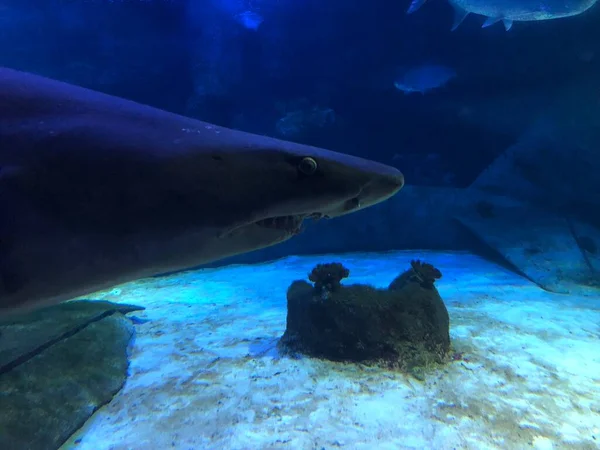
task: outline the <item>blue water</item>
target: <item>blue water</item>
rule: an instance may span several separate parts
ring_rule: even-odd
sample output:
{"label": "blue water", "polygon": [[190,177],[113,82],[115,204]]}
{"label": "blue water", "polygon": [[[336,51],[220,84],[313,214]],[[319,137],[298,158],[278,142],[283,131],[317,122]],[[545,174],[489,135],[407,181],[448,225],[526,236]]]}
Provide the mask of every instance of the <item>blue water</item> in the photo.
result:
{"label": "blue water", "polygon": [[[0,66],[44,76],[220,126],[367,158],[399,169],[407,185],[391,199],[335,219],[307,223],[304,232],[286,242],[179,272],[137,280],[83,297],[145,306],[135,317],[126,383],[109,403],[94,412],[92,399],[87,420],[60,448],[97,450],[188,449],[526,449],[600,449],[600,108],[600,7],[589,2],[543,4],[496,0],[409,1],[309,0],[97,0],[91,1],[3,0],[0,5]],[[432,264],[444,274],[435,284],[449,313],[451,345],[448,363],[419,377],[386,368],[281,354],[276,344],[286,329],[286,291],[293,280],[304,279],[316,264],[340,261],[351,271],[344,284],[366,283],[383,289],[416,258]],[[14,187],[13,150],[0,140],[0,197]],[[0,268],[12,250],[10,233],[3,233],[14,211],[4,211],[0,223]],[[21,116],[0,123],[0,138],[24,129]],[[547,17],[549,9],[572,8],[560,17]],[[229,183],[244,194],[243,180],[229,179]],[[74,385],[72,392],[87,396],[86,387]],[[0,94],[0,109],[12,108]],[[19,267],[28,267],[27,252]]]}

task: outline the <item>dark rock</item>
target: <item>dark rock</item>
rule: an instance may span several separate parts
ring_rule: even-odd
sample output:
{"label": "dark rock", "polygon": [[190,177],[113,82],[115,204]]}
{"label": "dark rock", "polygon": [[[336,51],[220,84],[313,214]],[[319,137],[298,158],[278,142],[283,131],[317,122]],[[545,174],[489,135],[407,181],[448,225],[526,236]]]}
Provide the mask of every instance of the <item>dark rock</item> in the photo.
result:
{"label": "dark rock", "polygon": [[65,303],[12,318],[0,324],[0,446],[4,450],[44,450],[57,449],[99,408],[110,401],[121,388],[127,376],[128,360],[128,348],[134,333],[133,324],[123,314],[144,308],[131,305],[123,305],[97,301],[79,301]]}
{"label": "dark rock", "polygon": [[[443,363],[450,349],[449,318],[447,310],[430,277],[425,283],[412,268],[392,282],[389,289],[379,289],[366,285],[342,286],[323,297],[322,291],[304,281],[294,281],[288,290],[287,297],[288,309],[286,330],[279,343],[281,349],[288,352],[298,352],[337,361],[349,361],[383,365],[414,373],[437,363]],[[431,266],[431,274],[437,275],[438,271]]]}

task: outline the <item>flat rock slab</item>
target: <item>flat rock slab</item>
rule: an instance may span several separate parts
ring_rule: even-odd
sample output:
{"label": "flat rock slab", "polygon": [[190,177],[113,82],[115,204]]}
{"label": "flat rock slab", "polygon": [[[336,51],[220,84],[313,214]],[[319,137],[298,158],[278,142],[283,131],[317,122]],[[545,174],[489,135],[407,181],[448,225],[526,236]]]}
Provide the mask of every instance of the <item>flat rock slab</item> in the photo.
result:
{"label": "flat rock slab", "polygon": [[4,450],[49,450],[58,448],[100,407],[110,401],[123,385],[127,376],[128,363],[128,348],[134,333],[133,324],[123,314],[144,308],[131,305],[122,305],[101,301],[76,301],[62,304],[13,318],[0,324],[0,448]]}
{"label": "flat rock slab", "polygon": [[[597,231],[592,233],[592,228],[568,219],[541,212],[530,208],[494,208],[488,215],[466,214],[457,215],[457,219],[485,243],[528,278],[544,289],[556,293],[597,296],[599,291],[593,289],[600,287],[600,274],[594,267],[596,249]],[[581,248],[587,244],[587,250]],[[519,223],[523,226],[513,226]]]}
{"label": "flat rock slab", "polygon": [[63,303],[58,305],[11,317],[0,322],[0,374],[7,372],[37,354],[54,343],[64,339],[69,335],[73,335],[91,323],[109,316],[116,312],[124,314],[144,308],[135,305],[117,304],[105,301],[78,301]]}
{"label": "flat rock slab", "polygon": [[571,221],[573,234],[579,246],[586,261],[594,272],[599,275],[597,277],[600,282],[600,229],[585,223],[577,221]]}

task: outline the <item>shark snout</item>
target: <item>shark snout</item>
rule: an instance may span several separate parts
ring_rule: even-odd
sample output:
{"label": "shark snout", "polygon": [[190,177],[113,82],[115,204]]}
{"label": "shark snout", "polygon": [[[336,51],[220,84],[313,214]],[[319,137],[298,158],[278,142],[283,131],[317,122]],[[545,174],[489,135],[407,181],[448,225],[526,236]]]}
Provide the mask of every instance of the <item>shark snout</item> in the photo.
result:
{"label": "shark snout", "polygon": [[364,165],[360,169],[361,180],[363,180],[357,194],[346,200],[340,205],[334,205],[326,211],[324,211],[324,216],[332,218],[353,212],[376,204],[387,200],[401,190],[404,185],[404,176],[399,170],[393,167],[373,162],[368,171]]}
{"label": "shark snout", "polygon": [[360,195],[361,203],[367,206],[381,202],[391,197],[401,190],[404,185],[404,175],[398,170],[390,166],[385,173],[380,173],[369,182],[362,190]]}

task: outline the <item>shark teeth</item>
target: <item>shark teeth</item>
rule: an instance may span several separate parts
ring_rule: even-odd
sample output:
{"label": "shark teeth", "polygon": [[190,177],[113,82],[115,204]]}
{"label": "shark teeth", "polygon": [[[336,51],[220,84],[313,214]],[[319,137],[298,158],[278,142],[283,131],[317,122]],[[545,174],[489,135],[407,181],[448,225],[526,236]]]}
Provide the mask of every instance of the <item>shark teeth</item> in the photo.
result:
{"label": "shark teeth", "polygon": [[278,216],[257,221],[256,224],[262,227],[275,229],[288,231],[293,232],[300,232],[300,227],[304,218],[303,216]]}
{"label": "shark teeth", "polygon": [[304,219],[308,218],[316,221],[323,218],[328,218],[328,216],[321,213],[314,213],[309,215],[298,215],[280,216],[262,219],[254,223],[257,225],[266,228],[281,230],[286,231],[290,233],[297,234],[301,233],[304,229],[303,224]]}

